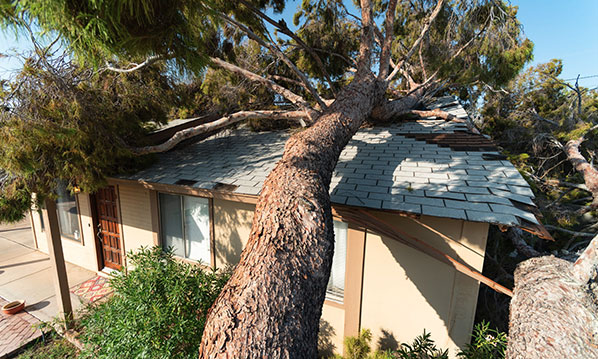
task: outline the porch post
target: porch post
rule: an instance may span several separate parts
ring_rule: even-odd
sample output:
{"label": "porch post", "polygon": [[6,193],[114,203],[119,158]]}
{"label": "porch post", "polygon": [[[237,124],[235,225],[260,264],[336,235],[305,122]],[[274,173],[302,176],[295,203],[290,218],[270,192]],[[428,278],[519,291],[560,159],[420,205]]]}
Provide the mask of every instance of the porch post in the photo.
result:
{"label": "porch post", "polygon": [[46,233],[48,244],[48,248],[51,264],[51,270],[55,286],[56,296],[59,312],[59,317],[65,320],[66,328],[70,329],[72,323],[73,315],[66,268],[65,264],[62,244],[58,221],[56,202],[50,199],[45,199],[46,215]]}

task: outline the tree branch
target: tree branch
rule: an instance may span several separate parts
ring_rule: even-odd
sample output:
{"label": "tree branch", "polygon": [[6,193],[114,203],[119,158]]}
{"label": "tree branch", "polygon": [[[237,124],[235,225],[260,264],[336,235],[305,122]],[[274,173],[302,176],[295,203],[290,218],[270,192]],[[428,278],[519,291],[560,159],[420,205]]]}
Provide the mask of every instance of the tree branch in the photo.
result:
{"label": "tree branch", "polygon": [[520,228],[512,227],[508,231],[508,235],[518,252],[529,258],[541,256],[543,254],[536,250],[527,243],[523,237],[523,232]]}
{"label": "tree branch", "polygon": [[357,67],[357,75],[362,75],[371,71],[371,64],[372,50],[374,38],[375,27],[373,17],[372,5],[371,0],[360,0],[361,10],[361,21],[362,25],[361,36],[359,51],[359,57]]}
{"label": "tree branch", "polygon": [[263,19],[278,29],[282,33],[288,36],[295,41],[311,55],[316,62],[318,66],[326,80],[334,96],[336,97],[336,91],[333,85],[333,83],[321,59],[317,54],[312,47],[308,46],[301,38],[288,28],[287,24],[284,20],[276,21],[270,17],[265,14],[254,6],[248,2],[244,0],[238,0],[243,4]]}
{"label": "tree branch", "polygon": [[565,233],[576,236],[581,237],[593,237],[596,235],[595,233],[581,232],[574,231],[555,226],[551,225],[544,225],[545,228],[549,230],[559,231]]}
{"label": "tree branch", "polygon": [[218,12],[218,16],[222,17],[226,21],[235,26],[247,34],[247,36],[269,50],[277,57],[281,60],[296,74],[309,90],[310,93],[323,110],[327,108],[327,106],[304,73],[298,69],[292,61],[279,49],[275,46],[266,42],[246,26],[226,15]]}
{"label": "tree branch", "polygon": [[389,67],[391,48],[392,41],[394,37],[393,35],[395,16],[396,8],[397,4],[397,0],[390,0],[386,11],[385,28],[385,33],[384,38],[381,45],[382,48],[380,58],[378,79],[383,79],[387,77],[389,71]]}
{"label": "tree branch", "polygon": [[166,58],[162,55],[155,55],[147,58],[144,62],[137,64],[135,63],[131,63],[129,68],[125,69],[120,68],[116,68],[109,65],[108,65],[103,69],[107,70],[120,73],[130,73],[139,70],[152,64],[160,60]]}
{"label": "tree branch", "polygon": [[[579,147],[584,140],[584,134],[581,137],[575,140],[571,140],[566,143],[564,147],[564,150],[570,163],[574,166],[575,169],[583,175],[584,181],[587,188],[592,194],[594,198],[592,206],[594,207],[598,206],[598,170],[585,159],[581,153]],[[588,133],[598,128],[598,124],[589,129],[586,133]]]}
{"label": "tree branch", "polygon": [[391,81],[395,77],[399,70],[415,51],[421,42],[428,32],[431,25],[438,15],[443,6],[444,0],[439,0],[435,8],[425,23],[419,36],[405,56],[397,63],[393,71],[386,79],[386,81]]}
{"label": "tree branch", "polygon": [[581,284],[586,284],[595,276],[598,269],[598,235],[596,235],[591,241],[579,258],[578,258],[573,267],[573,275],[578,279]]}
{"label": "tree branch", "polygon": [[306,111],[309,115],[310,118],[317,116],[317,112],[311,108],[309,104],[300,96],[268,79],[258,75],[250,71],[237,66],[215,57],[210,57],[211,61],[216,65],[231,72],[239,74],[251,80],[261,83],[275,92],[286,98],[294,104]]}
{"label": "tree branch", "polygon": [[202,134],[219,129],[224,127],[244,120],[259,119],[284,120],[294,120],[301,121],[307,117],[306,111],[241,111],[223,117],[212,122],[206,123],[177,132],[168,140],[162,144],[130,149],[133,153],[140,155],[165,152],[173,148],[183,141]]}
{"label": "tree branch", "polygon": [[535,108],[532,108],[530,111],[534,118],[545,122],[554,126],[558,127],[560,125],[556,122],[551,120],[549,120],[543,117],[538,114]]}

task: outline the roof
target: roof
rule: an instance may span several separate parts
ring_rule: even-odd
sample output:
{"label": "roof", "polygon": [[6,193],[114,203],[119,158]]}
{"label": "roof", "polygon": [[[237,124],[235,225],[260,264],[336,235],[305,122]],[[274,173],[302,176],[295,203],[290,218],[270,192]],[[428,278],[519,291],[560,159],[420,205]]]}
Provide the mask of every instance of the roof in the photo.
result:
{"label": "roof", "polygon": [[[428,118],[395,124],[385,127],[364,128],[359,130],[341,153],[330,186],[331,201],[336,204],[396,211],[511,226],[530,227],[540,225],[535,215],[534,195],[527,183],[512,164],[500,155],[495,145],[483,135],[472,133],[464,122]],[[258,195],[265,179],[282,155],[285,143],[292,133],[283,131],[255,133],[243,128],[214,135],[203,141],[160,155],[156,164],[133,175],[121,177],[151,183],[178,184],[210,190],[226,187],[231,193]],[[427,107],[431,109],[440,107],[463,121],[468,115],[454,99],[444,98]]]}

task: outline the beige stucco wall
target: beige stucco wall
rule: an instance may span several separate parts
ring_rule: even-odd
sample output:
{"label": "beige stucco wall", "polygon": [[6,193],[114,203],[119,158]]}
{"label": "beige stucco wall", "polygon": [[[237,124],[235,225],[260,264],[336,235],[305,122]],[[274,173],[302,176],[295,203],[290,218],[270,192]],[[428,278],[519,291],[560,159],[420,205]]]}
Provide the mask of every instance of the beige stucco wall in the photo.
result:
{"label": "beige stucco wall", "polygon": [[318,338],[318,346],[321,354],[328,356],[335,353],[342,353],[343,351],[344,328],[345,318],[345,310],[340,306],[336,306],[328,304],[324,304],[322,311],[322,315],[320,321],[320,330]]}
{"label": "beige stucco wall", "polygon": [[[361,319],[361,327],[371,329],[374,337],[373,343],[379,344],[383,343],[410,342],[425,330],[432,333],[432,338],[440,348],[448,348],[451,356],[455,355],[457,349],[469,341],[474,318],[479,286],[477,282],[456,271],[451,267],[434,259],[427,255],[391,239],[368,233],[366,238]],[[453,241],[446,240],[410,219],[389,215],[379,215],[379,218],[392,223],[405,232],[432,245],[453,257],[481,271],[488,229],[488,224],[477,223],[423,216],[420,220],[453,239]]]}
{"label": "beige stucco wall", "polygon": [[215,251],[216,267],[221,268],[238,263],[240,255],[248,240],[252,224],[255,205],[218,199],[214,199],[213,204]]}
{"label": "beige stucco wall", "polygon": [[[94,240],[93,228],[89,195],[86,193],[80,193],[76,195],[78,206],[81,235],[81,241],[79,242],[66,238],[62,238],[63,252],[66,261],[90,270],[95,271],[99,270],[96,252],[96,243]],[[46,233],[41,231],[41,219],[37,210],[32,210],[32,215],[33,229],[36,239],[36,243],[40,251],[48,254],[48,247]]]}
{"label": "beige stucco wall", "polygon": [[150,200],[150,190],[147,189],[140,185],[127,185],[119,184],[117,187],[121,220],[122,235],[125,253],[138,250],[141,246],[150,247],[155,246],[155,239],[152,224],[152,211],[151,213],[152,204]]}
{"label": "beige stucco wall", "polygon": [[[323,309],[322,322],[328,330],[325,340],[340,354],[346,329],[349,334],[356,333],[357,324],[350,324],[346,318],[359,318],[359,328],[370,328],[374,336],[373,344],[400,342],[410,342],[425,330],[432,333],[432,337],[441,348],[449,348],[453,357],[457,348],[468,342],[473,322],[479,286],[477,282],[457,272],[451,267],[394,240],[357,230],[348,238],[365,238],[365,247],[361,247],[362,260],[358,260],[359,266],[363,265],[363,278],[359,278],[361,271],[346,280],[346,288],[358,288],[349,293],[345,292],[345,298],[352,294],[351,304],[326,302]],[[395,224],[402,230],[478,270],[482,270],[488,228],[486,224],[424,216],[419,220],[454,240],[447,240],[410,219],[390,213],[377,213],[380,219]],[[125,251],[134,250],[142,246],[152,246],[158,242],[158,223],[156,194],[140,185],[131,185],[119,183],[117,187]],[[250,233],[255,205],[213,198],[215,265],[220,268],[237,263]],[[66,260],[92,270],[98,270],[91,220],[91,211],[88,194],[78,194],[83,240],[80,244],[64,238],[63,242]],[[32,217],[40,249],[47,252],[45,234],[40,232],[39,219],[34,211]],[[363,287],[348,285],[349,281],[361,281]],[[349,261],[348,266],[358,265]]]}

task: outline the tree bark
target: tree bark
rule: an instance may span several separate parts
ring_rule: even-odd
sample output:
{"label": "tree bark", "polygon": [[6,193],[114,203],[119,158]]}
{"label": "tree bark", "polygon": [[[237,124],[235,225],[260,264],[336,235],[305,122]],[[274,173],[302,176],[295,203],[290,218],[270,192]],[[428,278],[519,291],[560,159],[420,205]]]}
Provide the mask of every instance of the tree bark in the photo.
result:
{"label": "tree bark", "polygon": [[590,280],[595,277],[596,271],[598,240],[597,235],[575,264],[552,256],[533,258],[521,263],[515,272],[515,287],[510,309],[510,323],[508,345],[506,359],[565,358],[598,358],[598,307],[595,294],[589,284]]}
{"label": "tree bark", "polygon": [[371,74],[357,79],[344,89],[337,99],[313,126],[292,136],[286,144],[283,156],[265,182],[255,213],[251,234],[238,266],[209,313],[200,349],[200,358],[315,358],[317,354],[317,333],[329,275],[334,244],[332,218],[329,195],[329,186],[332,174],[341,151],[371,112],[376,99],[382,98],[384,90]]}
{"label": "tree bark", "polygon": [[241,111],[223,117],[217,120],[176,132],[172,137],[165,142],[158,145],[136,148],[132,148],[131,151],[138,155],[166,152],[174,147],[183,141],[207,132],[213,131],[241,121],[255,119],[282,119],[302,121],[309,116],[305,111]]}
{"label": "tree bark", "polygon": [[591,165],[583,156],[580,151],[579,148],[584,139],[583,137],[576,140],[571,140],[567,142],[564,148],[566,154],[569,161],[574,167],[579,172],[583,175],[585,184],[588,190],[591,192],[594,199],[592,205],[594,207],[598,207],[598,170]]}

